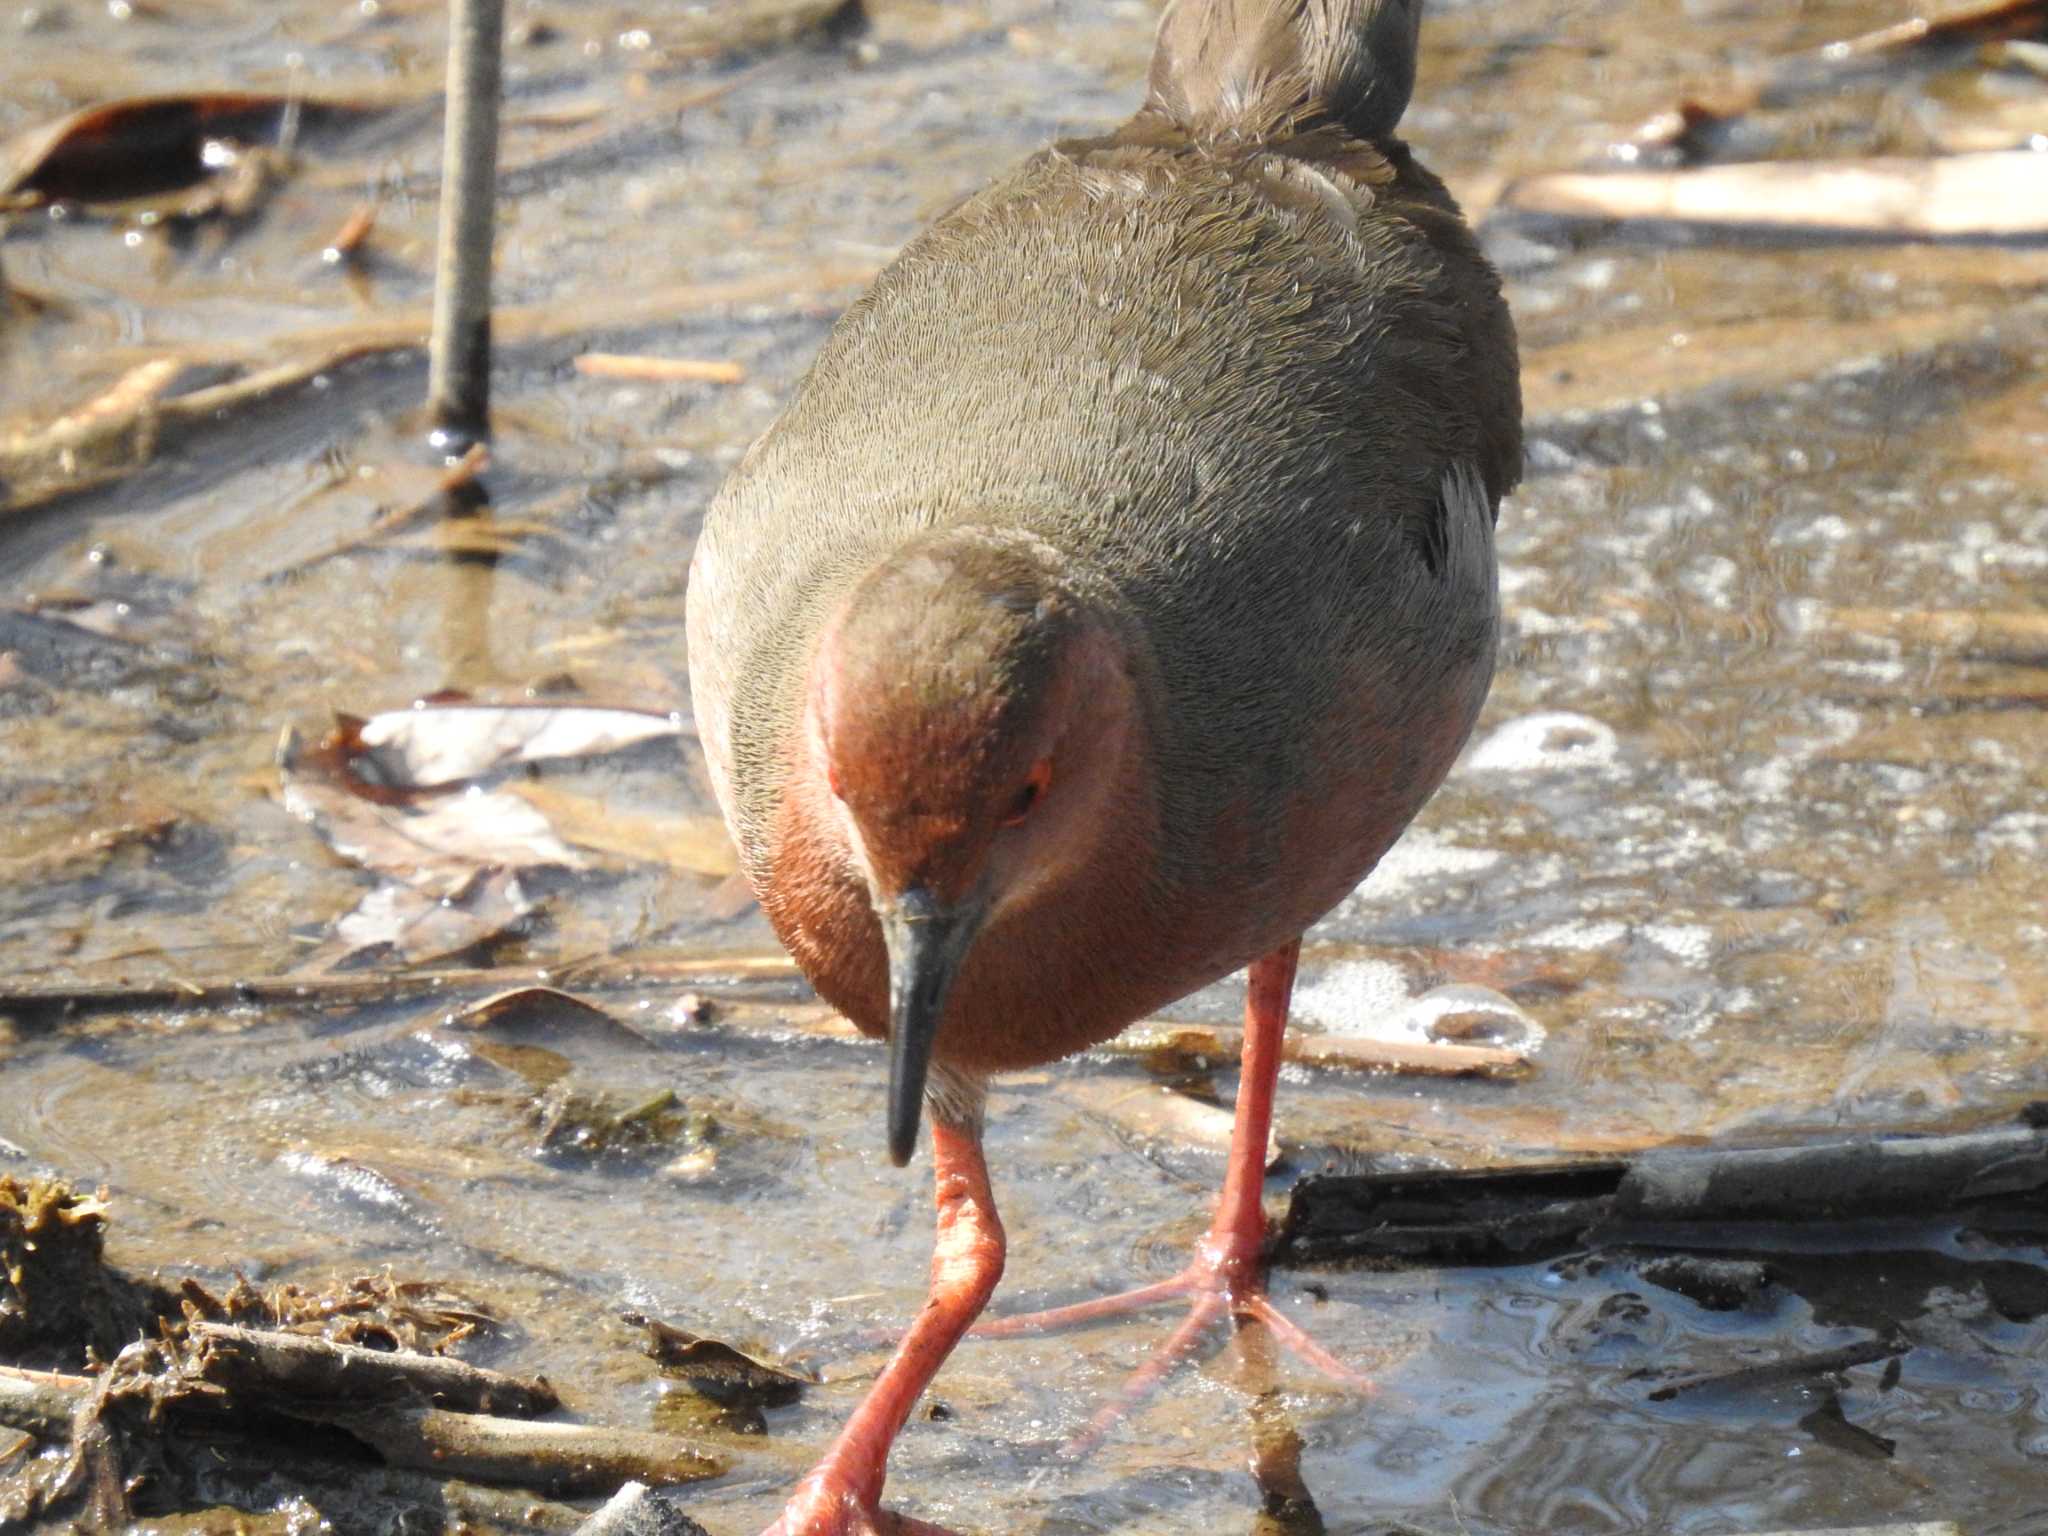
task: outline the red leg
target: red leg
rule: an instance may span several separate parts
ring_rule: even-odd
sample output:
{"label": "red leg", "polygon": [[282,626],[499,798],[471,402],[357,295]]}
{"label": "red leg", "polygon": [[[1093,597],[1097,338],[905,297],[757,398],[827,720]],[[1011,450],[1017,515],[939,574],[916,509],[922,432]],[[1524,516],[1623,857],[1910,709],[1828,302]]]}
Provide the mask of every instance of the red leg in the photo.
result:
{"label": "red leg", "polygon": [[1186,1320],[1066,1450],[1074,1456],[1091,1448],[1195,1348],[1208,1327],[1225,1313],[1263,1320],[1281,1344],[1318,1370],[1354,1387],[1370,1386],[1275,1309],[1264,1291],[1262,1253],[1266,1230],[1262,1194],[1283,1036],[1300,948],[1297,940],[1257,960],[1249,970],[1241,1077],[1225,1180],[1209,1230],[1180,1275],[1130,1292],[1032,1314],[988,1320],[973,1331],[977,1338],[1034,1334],[1134,1311],[1165,1301],[1187,1299],[1191,1306]]}
{"label": "red leg", "polygon": [[940,1527],[881,1512],[879,1505],[889,1451],[915,1404],[963,1334],[987,1304],[1004,1268],[1005,1240],[992,1197],[978,1129],[956,1128],[934,1120],[932,1128],[936,1178],[937,1229],[928,1300],[874,1385],[817,1466],[796,1488],[783,1515],[763,1536],[949,1536]]}

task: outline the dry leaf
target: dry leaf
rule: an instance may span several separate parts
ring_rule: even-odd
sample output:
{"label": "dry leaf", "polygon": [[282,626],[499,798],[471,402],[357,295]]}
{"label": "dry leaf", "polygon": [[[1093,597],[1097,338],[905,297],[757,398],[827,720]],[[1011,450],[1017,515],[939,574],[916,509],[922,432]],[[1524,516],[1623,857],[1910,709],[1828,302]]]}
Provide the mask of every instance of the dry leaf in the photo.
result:
{"label": "dry leaf", "polygon": [[643,1045],[647,1037],[607,1011],[563,991],[550,987],[524,986],[496,993],[450,1015],[444,1023],[465,1030],[489,1030],[497,1037],[539,1034],[558,1040],[568,1033],[621,1033]]}
{"label": "dry leaf", "polygon": [[364,721],[358,734],[385,782],[423,788],[470,780],[510,764],[611,753],[650,740],[681,735],[681,724],[675,716],[629,709],[544,705],[513,706],[447,705],[386,712]]}
{"label": "dry leaf", "polygon": [[51,201],[107,202],[149,196],[191,186],[209,178],[216,167],[207,146],[218,141],[250,143],[279,136],[289,110],[296,108],[302,121],[355,119],[379,109],[366,103],[317,102],[259,93],[215,92],[133,98],[86,108],[15,140],[0,155],[0,197],[24,202]]}
{"label": "dry leaf", "polygon": [[806,1387],[816,1384],[818,1377],[709,1336],[697,1334],[639,1313],[627,1313],[622,1320],[647,1330],[646,1353],[663,1367],[664,1373],[681,1379],[695,1392],[725,1406],[775,1407],[795,1402]]}
{"label": "dry leaf", "polygon": [[346,726],[314,750],[304,749],[296,733],[288,730],[279,750],[280,794],[285,810],[309,824],[344,859],[439,896],[453,896],[466,887],[480,868],[556,865],[571,868],[588,868],[589,860],[555,837],[539,810],[510,793],[475,791],[449,796],[416,810],[402,804],[376,804],[364,794],[374,788],[348,774],[344,765],[352,735]]}

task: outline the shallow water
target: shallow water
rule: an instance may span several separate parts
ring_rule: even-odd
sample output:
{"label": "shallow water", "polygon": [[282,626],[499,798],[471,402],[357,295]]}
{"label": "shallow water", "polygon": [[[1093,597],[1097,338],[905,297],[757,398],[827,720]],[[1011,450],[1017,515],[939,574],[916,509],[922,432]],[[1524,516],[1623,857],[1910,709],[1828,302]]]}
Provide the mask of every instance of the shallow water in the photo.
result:
{"label": "shallow water", "polygon": [[[1483,1164],[1708,1138],[1980,1124],[2048,1094],[2048,653],[2010,638],[1967,645],[1891,610],[2048,617],[2048,251],[2022,247],[1773,243],[1562,227],[1496,213],[1484,224],[1523,333],[1531,472],[1500,520],[1508,645],[1485,719],[1455,776],[1373,878],[1310,934],[1298,1011],[1306,1027],[1407,1040],[1477,985],[1535,1070],[1513,1084],[1289,1072],[1274,1193],[1303,1168]],[[510,53],[499,300],[508,307],[489,491],[507,543],[490,559],[393,542],[326,555],[432,482],[417,449],[418,356],[380,351],[222,422],[167,434],[146,469],[0,520],[0,961],[9,995],[274,977],[310,962],[374,882],[279,805],[276,739],[448,689],[683,711],[682,588],[694,528],[719,477],[772,415],[861,278],[957,192],[1054,134],[1103,128],[1135,102],[1150,41],[1145,5],[885,4],[865,35],[692,59],[694,18],[598,4],[520,6]],[[661,1390],[618,1311],[654,1311],[705,1332],[818,1351],[829,1376],[695,1506],[716,1532],[754,1530],[862,1388],[855,1335],[900,1321],[919,1302],[929,1241],[926,1184],[881,1154],[878,1061],[862,1047],[774,1030],[809,1016],[799,987],[771,979],[732,993],[711,979],[727,1027],[696,1025],[676,985],[611,986],[596,1000],[640,1029],[545,1036],[576,1086],[630,1105],[665,1087],[720,1131],[714,1158],[544,1149],[530,1081],[484,1053],[425,985],[374,1005],[62,1011],[0,1003],[0,1166],[46,1167],[114,1192],[114,1258],[131,1268],[308,1280],[380,1266],[445,1277],[518,1322],[495,1362],[549,1375],[578,1414],[644,1425]],[[1328,1530],[1713,1533],[1951,1518],[1970,1531],[2048,1530],[2048,1378],[2041,1321],[1998,1309],[1972,1266],[2024,1256],[1963,1232],[1890,1236],[1906,1279],[1869,1312],[1794,1286],[1733,1317],[1640,1284],[1626,1266],[1280,1275],[1282,1304],[1384,1388],[1364,1404],[1281,1365],[1276,1400]],[[191,362],[187,389],[387,327],[426,303],[434,216],[439,7],[210,4],[172,8],[43,3],[1,16],[0,138],[109,96],[229,83],[382,103],[365,122],[306,132],[297,169],[258,213],[172,238],[128,209],[17,213],[0,237],[6,279],[41,303],[0,312],[0,436],[83,403],[151,356]],[[1140,1356],[1146,1325],[963,1349],[935,1389],[954,1416],[911,1426],[891,1486],[908,1508],[973,1529],[1090,1532],[1254,1527],[1261,1496],[1248,1467],[1260,1372],[1225,1351],[1075,1469],[1049,1455]],[[1511,177],[1598,161],[1650,116],[1729,71],[1894,20],[1881,5],[1544,5],[1436,6],[1409,134],[1479,218]],[[1021,1080],[1001,1096],[990,1148],[1013,1246],[1012,1306],[1171,1270],[1218,1174],[1213,1115],[1170,1113],[1139,1066],[1090,1058]],[[536,881],[533,913],[480,953],[506,968],[766,955],[773,937],[712,873],[621,858]],[[2048,87],[1961,50],[1901,60],[1745,120],[1753,154],[1917,153],[1972,132],[2048,132]],[[1810,1418],[1819,1400],[1649,1402],[1647,1372],[1688,1375],[1845,1340],[1883,1314],[1916,1340],[1895,1388],[1858,1368],[1839,1399],[1849,1423],[1897,1442],[1889,1457]],[[687,734],[613,758],[568,780],[648,815],[705,815],[710,802]],[[572,370],[590,350],[740,361],[740,385],[617,382]],[[362,271],[331,269],[319,252],[367,195],[379,212]],[[1174,1016],[1227,1022],[1242,996],[1234,981],[1184,1002]],[[345,1498],[322,1512],[364,1530],[389,1512]]]}

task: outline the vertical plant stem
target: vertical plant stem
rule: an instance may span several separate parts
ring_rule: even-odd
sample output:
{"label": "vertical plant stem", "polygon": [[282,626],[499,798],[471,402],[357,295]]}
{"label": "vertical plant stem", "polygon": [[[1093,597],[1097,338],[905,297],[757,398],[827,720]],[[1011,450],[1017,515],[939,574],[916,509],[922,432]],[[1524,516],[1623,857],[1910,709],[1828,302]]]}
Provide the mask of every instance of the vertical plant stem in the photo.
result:
{"label": "vertical plant stem", "polygon": [[479,438],[488,433],[491,279],[504,0],[451,0],[443,183],[429,377],[429,408],[438,431],[459,438]]}

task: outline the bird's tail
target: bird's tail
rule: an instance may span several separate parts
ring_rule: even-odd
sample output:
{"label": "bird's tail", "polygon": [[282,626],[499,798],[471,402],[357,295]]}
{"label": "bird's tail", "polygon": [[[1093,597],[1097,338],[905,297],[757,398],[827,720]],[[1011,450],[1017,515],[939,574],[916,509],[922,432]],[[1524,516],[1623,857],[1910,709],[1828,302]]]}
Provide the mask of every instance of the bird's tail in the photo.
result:
{"label": "bird's tail", "polygon": [[1149,80],[1150,104],[1196,135],[1262,140],[1284,136],[1323,124],[1339,125],[1360,138],[1376,139],[1392,132],[1408,104],[1414,82],[1423,0],[1172,0],[1161,19]]}

